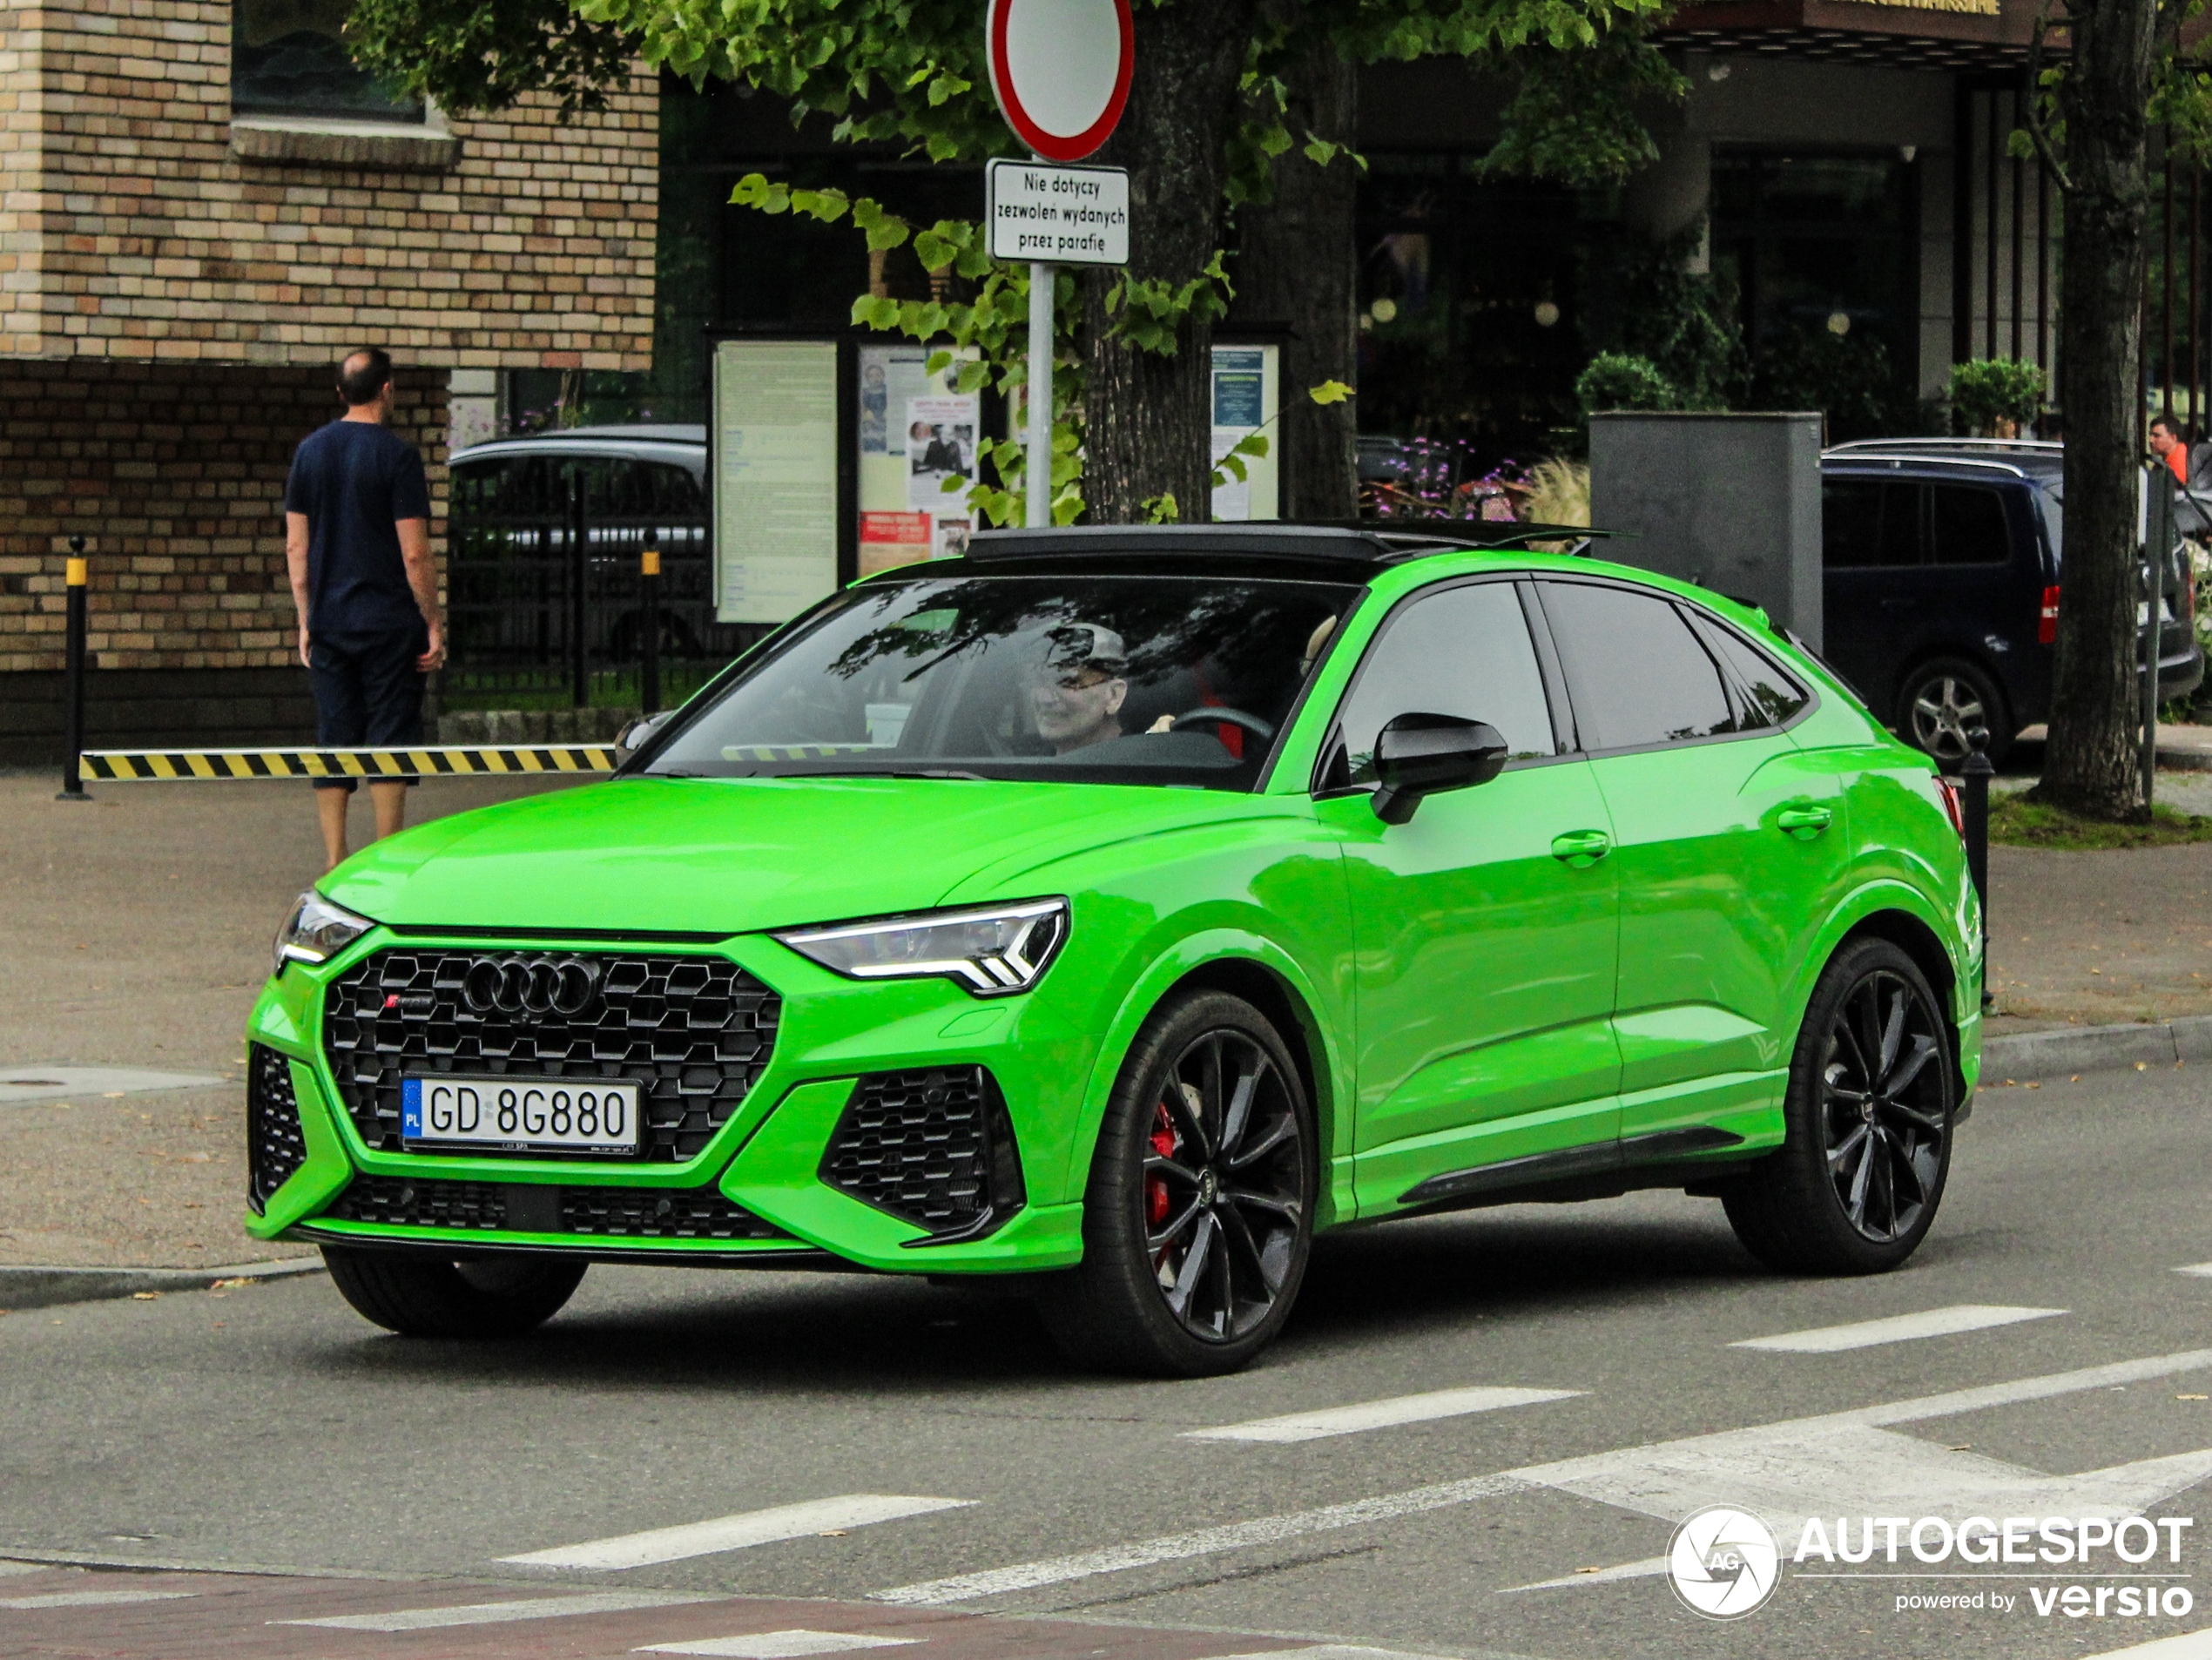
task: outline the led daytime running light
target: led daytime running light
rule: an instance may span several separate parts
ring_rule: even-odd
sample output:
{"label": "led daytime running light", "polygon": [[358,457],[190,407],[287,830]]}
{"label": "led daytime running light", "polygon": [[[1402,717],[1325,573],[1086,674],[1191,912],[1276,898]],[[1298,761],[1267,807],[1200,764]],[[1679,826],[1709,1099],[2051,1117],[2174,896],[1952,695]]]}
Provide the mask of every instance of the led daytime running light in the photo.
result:
{"label": "led daytime running light", "polygon": [[779,941],[835,973],[860,981],[937,977],[952,979],[976,997],[1012,995],[1035,985],[1069,934],[1067,901],[1056,898],[1009,906],[949,912],[778,934]]}

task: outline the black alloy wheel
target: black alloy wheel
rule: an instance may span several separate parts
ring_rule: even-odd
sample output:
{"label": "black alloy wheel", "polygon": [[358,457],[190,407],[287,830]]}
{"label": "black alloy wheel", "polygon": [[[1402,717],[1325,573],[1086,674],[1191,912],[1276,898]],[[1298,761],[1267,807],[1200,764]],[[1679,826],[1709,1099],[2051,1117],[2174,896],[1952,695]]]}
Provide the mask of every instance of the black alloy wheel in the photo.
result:
{"label": "black alloy wheel", "polygon": [[1281,1329],[1301,1284],[1310,1247],[1317,1164],[1312,1115],[1302,1078],[1280,1035],[1251,1004],[1223,993],[1202,992],[1175,997],[1157,1012],[1133,1047],[1107,1112],[1086,1193],[1083,1265],[1039,1285],[1039,1312],[1071,1358],[1109,1370],[1170,1376],[1213,1375],[1242,1367]]}
{"label": "black alloy wheel", "polygon": [[1937,1013],[1903,975],[1877,968],[1853,983],[1831,1022],[1821,1078],[1824,1132],[1831,1180],[1848,1221],[1865,1238],[1883,1245],[1911,1233],[1933,1200],[1946,1167],[1949,1128],[1940,1076],[1945,1046]]}
{"label": "black alloy wheel", "polygon": [[1143,1159],[1146,1250],[1167,1309],[1187,1331],[1205,1341],[1233,1340],[1265,1321],[1285,1285],[1306,1211],[1303,1125],[1283,1077],[1262,1045],[1245,1033],[1226,1028],[1209,1033],[1190,1044],[1163,1080]]}
{"label": "black alloy wheel", "polygon": [[1887,940],[1861,937],[1839,949],[1815,987],[1793,1055],[1785,1106],[1785,1144],[1722,1190],[1729,1218],[1743,1244],[1769,1266],[1786,1272],[1833,1273],[1882,1272],[1901,1265],[1917,1249],[1933,1222],[1947,1178],[1959,1089],[1951,1029],[1928,980],[1909,955]]}

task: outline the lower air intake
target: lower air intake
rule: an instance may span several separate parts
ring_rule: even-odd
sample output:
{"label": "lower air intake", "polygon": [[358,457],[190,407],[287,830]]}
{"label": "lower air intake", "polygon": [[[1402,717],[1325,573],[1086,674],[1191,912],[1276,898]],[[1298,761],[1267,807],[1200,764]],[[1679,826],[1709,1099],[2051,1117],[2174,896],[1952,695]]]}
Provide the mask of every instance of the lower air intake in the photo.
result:
{"label": "lower air intake", "polygon": [[261,1214],[269,1198],[304,1164],[307,1154],[287,1056],[257,1043],[252,1046],[248,1066],[247,1124],[250,1205],[256,1214]]}
{"label": "lower air intake", "polygon": [[698,1239],[735,1241],[788,1241],[793,1238],[711,1188],[669,1189],[490,1183],[444,1179],[359,1175],[324,1214],[330,1219],[462,1230],[556,1233],[628,1239]]}
{"label": "lower air intake", "polygon": [[988,1233],[1022,1207],[1025,1193],[1018,1151],[1003,1098],[988,1070],[962,1065],[862,1076],[830,1140],[819,1174],[826,1184],[930,1233],[913,1245],[948,1243]]}

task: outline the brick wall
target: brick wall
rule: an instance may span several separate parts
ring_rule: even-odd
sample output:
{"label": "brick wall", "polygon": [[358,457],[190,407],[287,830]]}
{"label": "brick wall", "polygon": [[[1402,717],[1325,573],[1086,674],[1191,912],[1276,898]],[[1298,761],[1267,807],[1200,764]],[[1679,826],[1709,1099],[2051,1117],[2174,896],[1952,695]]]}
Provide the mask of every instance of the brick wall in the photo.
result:
{"label": "brick wall", "polygon": [[36,0],[0,12],[0,354],[323,364],[360,335],[370,335],[407,361],[442,367],[641,369],[650,366],[658,136],[658,83],[642,70],[606,114],[561,126],[544,99],[495,119],[352,137],[232,123],[229,102],[231,5],[196,0]]}
{"label": "brick wall", "polygon": [[[332,363],[281,368],[91,362],[0,361],[0,673],[59,670],[64,660],[64,563],[70,535],[86,535],[91,562],[89,649],[98,669],[115,671],[231,671],[292,667],[296,621],[286,568],[281,496],[293,447],[318,426],[340,414]],[[442,557],[446,396],[442,375],[399,370],[395,428],[421,449],[432,482],[434,546]]]}

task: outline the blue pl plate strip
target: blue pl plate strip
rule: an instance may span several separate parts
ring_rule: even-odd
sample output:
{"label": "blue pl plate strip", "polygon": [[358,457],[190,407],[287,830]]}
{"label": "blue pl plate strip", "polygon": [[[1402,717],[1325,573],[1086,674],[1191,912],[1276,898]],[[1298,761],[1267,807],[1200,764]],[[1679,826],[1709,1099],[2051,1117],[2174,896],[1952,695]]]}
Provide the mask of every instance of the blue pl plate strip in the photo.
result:
{"label": "blue pl plate strip", "polygon": [[422,1131],[422,1079],[411,1077],[402,1080],[402,1139],[421,1137]]}

